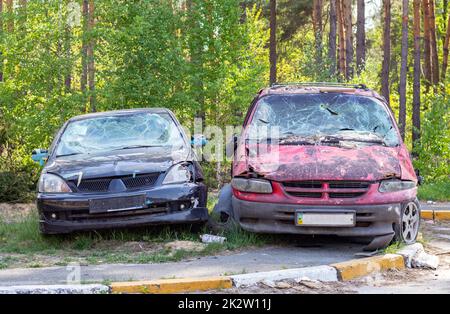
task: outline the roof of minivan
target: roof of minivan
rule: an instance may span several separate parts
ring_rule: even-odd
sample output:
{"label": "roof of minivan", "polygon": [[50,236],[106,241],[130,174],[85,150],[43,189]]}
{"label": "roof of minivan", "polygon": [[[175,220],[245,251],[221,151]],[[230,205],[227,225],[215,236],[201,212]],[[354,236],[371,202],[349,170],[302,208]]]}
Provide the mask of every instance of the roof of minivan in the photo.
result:
{"label": "roof of minivan", "polygon": [[120,110],[106,111],[86,114],[75,116],[68,120],[70,121],[74,121],[92,118],[99,117],[108,116],[123,115],[137,113],[146,113],[144,112],[153,113],[167,113],[172,114],[172,113],[169,109],[163,108],[140,108],[136,109],[128,109]]}
{"label": "roof of minivan", "polygon": [[343,93],[363,96],[374,97],[379,99],[385,101],[384,97],[383,97],[374,91],[368,88],[362,84],[356,84],[324,83],[277,83],[269,87],[262,89],[259,94],[260,97],[271,94],[296,94],[319,93]]}

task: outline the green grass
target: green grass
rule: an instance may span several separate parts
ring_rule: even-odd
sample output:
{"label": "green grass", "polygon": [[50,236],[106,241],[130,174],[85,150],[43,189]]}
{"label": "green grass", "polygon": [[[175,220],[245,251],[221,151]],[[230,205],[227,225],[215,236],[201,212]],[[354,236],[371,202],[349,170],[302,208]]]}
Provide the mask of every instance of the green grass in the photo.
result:
{"label": "green grass", "polygon": [[446,181],[432,182],[423,184],[419,186],[418,191],[418,198],[423,201],[429,201],[427,200],[436,201],[450,201],[450,180],[444,180]]}
{"label": "green grass", "polygon": [[[54,265],[64,266],[72,262],[87,264],[116,263],[151,263],[174,262],[198,256],[214,255],[227,250],[236,250],[247,247],[258,247],[271,241],[271,237],[249,233],[237,228],[224,234],[228,239],[222,244],[214,243],[206,245],[201,251],[193,251],[182,249],[172,250],[164,246],[167,243],[178,240],[200,242],[200,234],[208,232],[205,227],[199,232],[193,232],[190,226],[170,226],[123,230],[116,230],[97,232],[90,232],[58,236],[44,236],[39,232],[38,215],[36,211],[32,211],[29,215],[18,221],[7,223],[0,220],[0,268],[12,267],[19,262],[30,267],[48,266],[48,260]],[[136,243],[145,245],[142,250],[132,248]],[[7,259],[11,255],[19,256],[15,259]],[[48,256],[52,259],[42,258]]]}

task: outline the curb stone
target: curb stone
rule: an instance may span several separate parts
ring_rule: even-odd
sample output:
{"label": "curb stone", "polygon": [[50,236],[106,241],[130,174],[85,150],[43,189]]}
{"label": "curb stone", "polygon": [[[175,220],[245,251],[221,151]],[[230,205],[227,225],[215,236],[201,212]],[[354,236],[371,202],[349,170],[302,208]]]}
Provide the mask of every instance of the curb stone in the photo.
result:
{"label": "curb stone", "polygon": [[426,210],[421,210],[421,217],[422,219],[440,221],[449,221],[450,219],[450,210],[436,210],[428,209]]}
{"label": "curb stone", "polygon": [[0,287],[0,294],[106,294],[110,293],[110,287],[105,285],[97,284],[79,284],[75,285],[32,285],[14,286]]}

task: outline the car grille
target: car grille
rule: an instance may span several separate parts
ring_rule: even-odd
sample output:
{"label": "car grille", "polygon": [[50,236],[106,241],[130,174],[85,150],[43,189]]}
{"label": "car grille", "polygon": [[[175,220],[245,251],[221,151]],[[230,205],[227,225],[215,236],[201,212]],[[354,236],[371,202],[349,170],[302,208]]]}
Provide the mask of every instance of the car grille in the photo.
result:
{"label": "car grille", "polygon": [[107,192],[111,183],[112,179],[118,179],[122,181],[125,186],[127,190],[132,190],[151,187],[155,184],[159,176],[159,173],[152,173],[148,174],[141,174],[133,176],[132,175],[117,177],[100,178],[92,179],[86,179],[82,180],[78,186],[76,179],[70,182],[72,186],[75,186],[78,191],[83,192]]}
{"label": "car grille", "polygon": [[288,182],[283,182],[283,186],[286,193],[294,197],[307,198],[355,198],[364,195],[369,189],[372,182],[364,181],[290,181]]}

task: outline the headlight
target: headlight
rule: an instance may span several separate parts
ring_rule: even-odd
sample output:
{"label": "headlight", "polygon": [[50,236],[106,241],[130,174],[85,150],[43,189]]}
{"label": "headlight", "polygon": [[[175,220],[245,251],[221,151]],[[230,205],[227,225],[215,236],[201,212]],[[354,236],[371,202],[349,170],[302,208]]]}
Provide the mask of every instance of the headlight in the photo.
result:
{"label": "headlight", "polygon": [[270,182],[266,180],[260,179],[250,179],[238,178],[234,178],[231,182],[232,187],[237,190],[245,192],[262,193],[272,193],[272,186]]}
{"label": "headlight", "polygon": [[73,191],[70,188],[64,180],[58,176],[52,174],[44,173],[46,174],[42,174],[39,180],[39,192],[44,193],[68,193]]}
{"label": "headlight", "polygon": [[379,188],[379,192],[393,192],[410,189],[416,187],[416,183],[412,181],[392,180],[384,180],[386,181],[381,181]]}
{"label": "headlight", "polygon": [[186,166],[182,165],[174,165],[168,172],[165,177],[162,184],[168,184],[183,183],[191,181],[191,173],[189,169]]}

